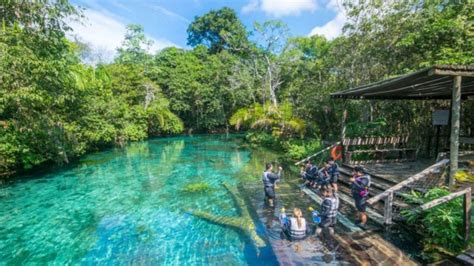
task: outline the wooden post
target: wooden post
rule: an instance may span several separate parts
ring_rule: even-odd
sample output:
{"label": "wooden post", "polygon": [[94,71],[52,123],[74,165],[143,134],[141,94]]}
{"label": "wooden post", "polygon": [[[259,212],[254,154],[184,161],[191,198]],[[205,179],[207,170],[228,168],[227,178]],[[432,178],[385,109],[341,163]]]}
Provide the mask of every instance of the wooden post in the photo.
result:
{"label": "wooden post", "polygon": [[463,220],[464,238],[465,244],[466,246],[470,245],[471,237],[471,229],[472,231],[471,224],[471,213],[472,195],[470,189],[468,192],[464,194],[463,201],[463,209],[464,207],[463,216]]}
{"label": "wooden post", "polygon": [[344,141],[346,133],[346,128],[347,110],[347,103],[348,102],[344,101],[343,106],[343,113],[341,125],[341,144],[342,148],[341,152],[342,156],[342,162],[345,163],[346,161]]}
{"label": "wooden post", "polygon": [[393,196],[393,192],[390,192],[385,200],[384,211],[384,224],[387,225],[391,225],[392,223],[392,214]]}
{"label": "wooden post", "polygon": [[442,126],[438,125],[436,127],[436,137],[435,152],[435,157],[439,156],[438,155],[439,149],[439,143],[440,131],[440,127]]}
{"label": "wooden post", "polygon": [[455,76],[454,79],[452,92],[451,115],[451,122],[450,145],[450,167],[449,184],[449,188],[452,189],[454,182],[455,174],[458,168],[458,162],[459,142],[460,120],[460,115],[461,93],[461,76]]}

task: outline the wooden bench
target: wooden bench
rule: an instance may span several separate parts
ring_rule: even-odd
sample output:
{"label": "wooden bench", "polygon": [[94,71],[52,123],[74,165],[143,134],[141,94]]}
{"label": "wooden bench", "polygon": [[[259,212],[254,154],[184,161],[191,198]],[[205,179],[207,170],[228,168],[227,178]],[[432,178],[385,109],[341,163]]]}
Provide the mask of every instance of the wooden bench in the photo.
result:
{"label": "wooden bench", "polygon": [[[349,162],[354,162],[352,155],[359,154],[375,154],[375,160],[360,160],[357,162],[386,162],[393,161],[416,160],[416,149],[410,148],[407,147],[408,140],[408,136],[391,136],[389,137],[369,137],[347,138],[343,140],[343,145],[345,149],[345,159]],[[385,158],[390,155],[396,155],[397,159],[387,159]],[[358,149],[350,149],[353,147],[360,148]]]}

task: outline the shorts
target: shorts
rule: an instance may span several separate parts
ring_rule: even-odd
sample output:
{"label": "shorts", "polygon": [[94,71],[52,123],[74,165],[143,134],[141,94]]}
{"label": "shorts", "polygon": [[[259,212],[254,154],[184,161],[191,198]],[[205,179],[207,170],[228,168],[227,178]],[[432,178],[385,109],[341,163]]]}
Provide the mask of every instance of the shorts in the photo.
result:
{"label": "shorts", "polygon": [[335,217],[325,217],[321,219],[321,223],[319,223],[318,227],[323,228],[334,227],[337,221],[337,218]]}
{"label": "shorts", "polygon": [[331,179],[330,178],[330,183],[333,184],[333,183],[337,183],[338,179],[338,175],[333,175]]}
{"label": "shorts", "polygon": [[355,197],[355,203],[356,209],[360,212],[366,212],[366,197]]}
{"label": "shorts", "polygon": [[275,192],[274,187],[266,186],[265,188],[264,186],[265,196],[268,198],[274,199],[275,197]]}

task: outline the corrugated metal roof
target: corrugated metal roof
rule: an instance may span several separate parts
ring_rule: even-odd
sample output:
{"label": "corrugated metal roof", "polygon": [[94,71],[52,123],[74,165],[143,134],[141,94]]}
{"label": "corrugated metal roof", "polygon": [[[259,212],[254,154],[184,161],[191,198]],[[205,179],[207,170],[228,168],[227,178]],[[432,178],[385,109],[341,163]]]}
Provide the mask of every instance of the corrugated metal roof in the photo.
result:
{"label": "corrugated metal roof", "polygon": [[406,99],[420,100],[433,99],[451,99],[454,76],[462,76],[461,92],[461,96],[464,100],[469,96],[474,95],[474,65],[437,65],[412,73],[388,79],[347,90],[330,94],[332,98],[353,99],[385,99],[389,100]]}

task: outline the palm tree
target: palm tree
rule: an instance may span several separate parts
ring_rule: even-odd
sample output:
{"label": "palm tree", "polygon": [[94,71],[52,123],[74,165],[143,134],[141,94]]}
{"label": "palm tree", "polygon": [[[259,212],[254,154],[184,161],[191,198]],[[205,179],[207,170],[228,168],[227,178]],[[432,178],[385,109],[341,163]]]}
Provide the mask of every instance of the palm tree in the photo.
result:
{"label": "palm tree", "polygon": [[306,123],[301,119],[295,116],[294,117],[292,106],[287,101],[278,106],[268,103],[263,106],[257,103],[249,107],[240,109],[235,112],[230,119],[230,124],[234,126],[238,130],[243,126],[255,130],[270,132],[276,137],[291,137],[295,135],[303,136],[306,129]]}
{"label": "palm tree", "polygon": [[146,109],[148,120],[148,130],[150,135],[169,134],[174,134],[179,133],[183,131],[184,127],[183,123],[179,117],[169,110],[169,102],[164,98],[160,97],[160,98],[155,99],[148,105]]}

